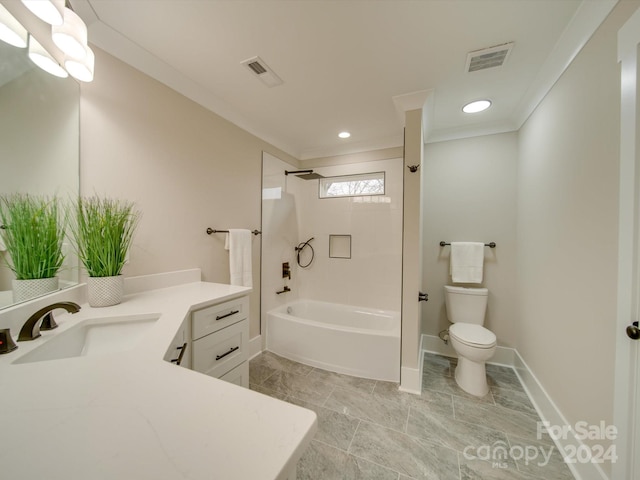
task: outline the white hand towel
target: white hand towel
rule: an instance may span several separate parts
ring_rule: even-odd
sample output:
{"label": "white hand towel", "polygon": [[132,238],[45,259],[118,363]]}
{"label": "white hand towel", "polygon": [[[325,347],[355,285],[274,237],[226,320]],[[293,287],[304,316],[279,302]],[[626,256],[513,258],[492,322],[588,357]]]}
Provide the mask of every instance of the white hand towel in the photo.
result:
{"label": "white hand towel", "polygon": [[230,283],[233,285],[252,287],[252,257],[251,252],[252,248],[251,233],[249,230],[239,229],[230,229],[225,242],[225,249],[229,251],[230,275]]}
{"label": "white hand towel", "polygon": [[453,283],[482,283],[483,276],[484,244],[476,242],[451,242],[450,267],[450,272]]}

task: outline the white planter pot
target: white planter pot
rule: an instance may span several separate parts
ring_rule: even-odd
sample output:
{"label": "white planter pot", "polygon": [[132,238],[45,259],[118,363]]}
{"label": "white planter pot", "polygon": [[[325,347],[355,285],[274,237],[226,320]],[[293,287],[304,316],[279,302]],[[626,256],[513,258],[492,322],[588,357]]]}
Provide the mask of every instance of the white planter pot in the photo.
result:
{"label": "white planter pot", "polygon": [[39,297],[54,291],[57,291],[59,287],[59,281],[58,277],[50,277],[52,278],[23,280],[12,280],[12,285],[13,299],[14,303],[23,302],[32,298]]}
{"label": "white planter pot", "polygon": [[121,303],[124,295],[124,279],[122,275],[107,277],[90,277],[87,279],[88,295],[88,302],[91,307],[105,307],[115,305]]}

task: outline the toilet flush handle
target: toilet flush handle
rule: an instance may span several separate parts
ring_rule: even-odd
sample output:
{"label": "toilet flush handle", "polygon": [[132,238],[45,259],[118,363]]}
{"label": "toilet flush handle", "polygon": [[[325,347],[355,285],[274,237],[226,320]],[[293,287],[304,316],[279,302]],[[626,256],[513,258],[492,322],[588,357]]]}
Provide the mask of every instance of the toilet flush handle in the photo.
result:
{"label": "toilet flush handle", "polygon": [[428,294],[426,293],[419,292],[418,301],[428,301]]}

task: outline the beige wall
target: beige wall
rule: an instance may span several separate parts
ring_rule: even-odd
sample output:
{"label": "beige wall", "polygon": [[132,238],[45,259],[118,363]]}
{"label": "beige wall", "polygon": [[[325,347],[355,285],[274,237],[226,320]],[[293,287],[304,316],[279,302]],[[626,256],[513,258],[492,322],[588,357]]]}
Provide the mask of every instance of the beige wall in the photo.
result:
{"label": "beige wall", "polygon": [[[96,48],[96,74],[94,82],[81,85],[81,187],[84,194],[98,193],[136,201],[143,215],[131,254],[131,262],[125,267],[124,275],[132,276],[197,267],[202,268],[204,281],[229,283],[228,253],[224,249],[224,235],[206,235],[205,228],[260,228],[262,150],[268,151],[282,159],[295,162],[291,157],[111,56]],[[251,338],[259,333],[260,237],[253,237],[253,277],[254,291],[251,297]]]}
{"label": "beige wall", "polygon": [[422,218],[424,227],[422,248],[423,262],[423,287],[429,295],[429,301],[422,306],[422,334],[435,335],[449,326],[446,314],[443,286],[451,283],[449,272],[450,247],[440,247],[438,242],[465,241],[496,242],[496,249],[485,248],[484,279],[482,285],[490,290],[485,325],[495,333],[500,345],[514,347],[516,339],[516,290],[516,174],[518,150],[516,132],[429,144],[425,145],[423,172],[423,199]]}
{"label": "beige wall", "polygon": [[639,3],[628,1],[619,4],[522,128],[519,135],[518,208],[518,351],[571,424],[583,419],[593,424],[601,421],[612,422],[614,363],[614,333],[616,312],[619,128],[620,77],[616,49],[617,31]]}

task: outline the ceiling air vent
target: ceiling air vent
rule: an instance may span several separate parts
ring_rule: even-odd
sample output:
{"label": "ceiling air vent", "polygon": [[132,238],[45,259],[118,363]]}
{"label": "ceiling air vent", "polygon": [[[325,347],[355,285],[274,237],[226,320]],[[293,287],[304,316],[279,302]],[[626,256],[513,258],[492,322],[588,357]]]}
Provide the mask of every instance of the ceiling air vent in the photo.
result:
{"label": "ceiling air vent", "polygon": [[468,53],[465,71],[470,73],[473,72],[492,68],[501,67],[506,61],[515,43],[511,42],[508,43],[470,52]]}
{"label": "ceiling air vent", "polygon": [[244,65],[259,79],[266,85],[269,87],[273,87],[282,84],[283,82],[270,68],[261,58],[256,56],[241,62]]}

